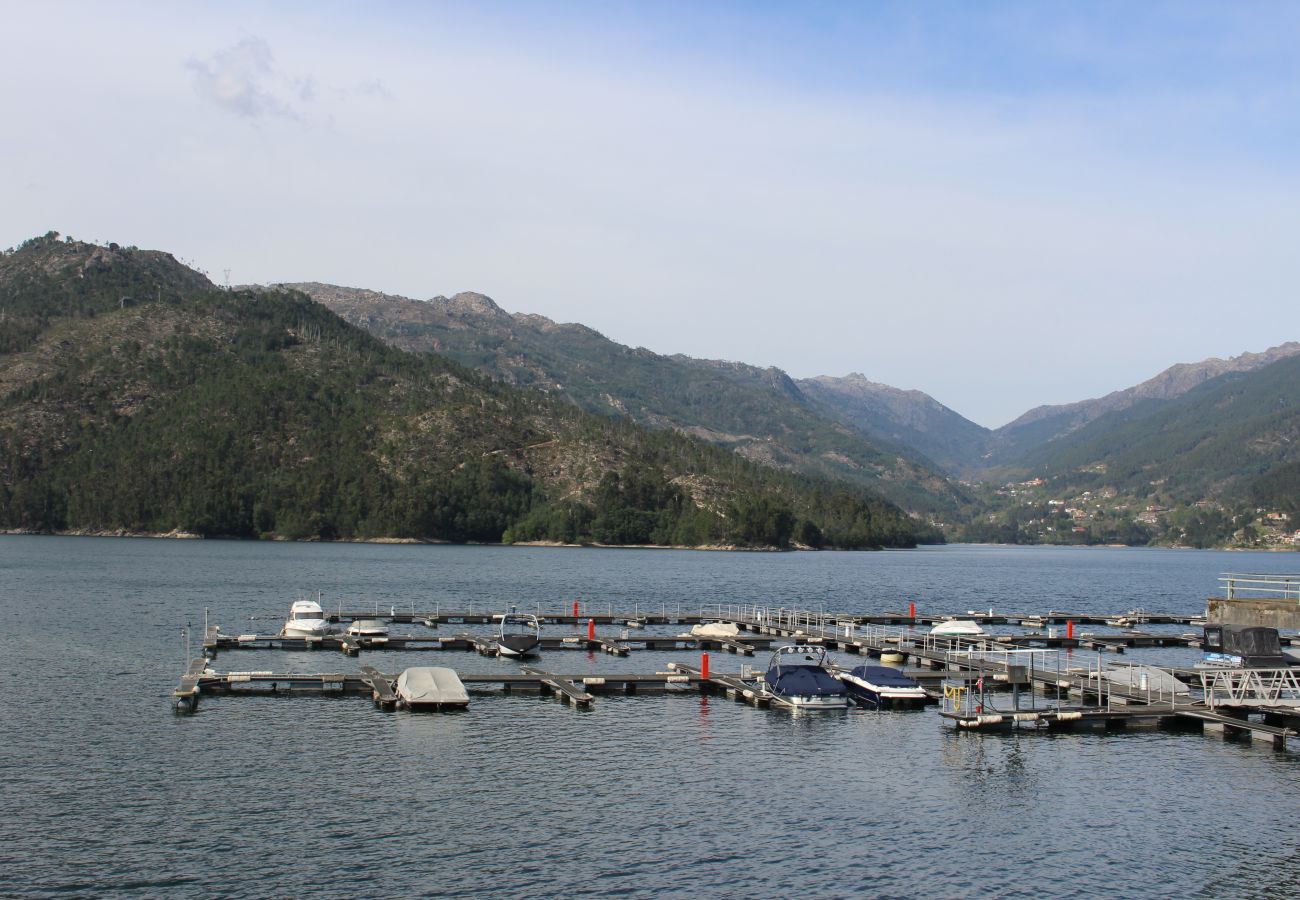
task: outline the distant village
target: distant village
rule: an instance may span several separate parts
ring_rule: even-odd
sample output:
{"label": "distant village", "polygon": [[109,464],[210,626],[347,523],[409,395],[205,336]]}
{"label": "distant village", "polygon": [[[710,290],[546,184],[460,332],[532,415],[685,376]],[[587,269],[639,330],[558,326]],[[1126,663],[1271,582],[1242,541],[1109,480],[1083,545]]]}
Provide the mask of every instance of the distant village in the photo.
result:
{"label": "distant village", "polygon": [[[1021,542],[1154,544],[1195,547],[1218,546],[1263,549],[1300,549],[1300,531],[1289,512],[1264,508],[1229,509],[1217,501],[1204,498],[1189,505],[1138,500],[1121,495],[1113,487],[1084,491],[1073,496],[1051,496],[1046,480],[1037,477],[1026,481],[1006,483],[993,492],[1004,501],[1000,510],[987,514],[984,526],[1008,533],[1014,527]],[[1157,490],[1163,480],[1151,484]]]}

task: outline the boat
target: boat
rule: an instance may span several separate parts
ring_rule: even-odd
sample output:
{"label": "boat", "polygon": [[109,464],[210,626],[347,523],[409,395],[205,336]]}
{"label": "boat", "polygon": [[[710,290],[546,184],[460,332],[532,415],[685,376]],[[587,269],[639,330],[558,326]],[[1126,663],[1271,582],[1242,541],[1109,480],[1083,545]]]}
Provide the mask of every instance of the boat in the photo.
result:
{"label": "boat", "polygon": [[933,636],[958,637],[983,637],[987,634],[978,623],[970,620],[960,619],[949,619],[934,625],[928,633]]}
{"label": "boat", "polygon": [[389,629],[385,620],[373,619],[359,619],[352,622],[346,630],[347,635],[358,637],[373,638],[388,637]]}
{"label": "boat", "polygon": [[284,637],[321,637],[327,632],[328,624],[320,604],[314,600],[299,599],[293,603],[288,617],[279,633]]}
{"label": "boat", "polygon": [[1113,685],[1158,694],[1166,694],[1174,696],[1185,696],[1190,694],[1190,688],[1167,670],[1147,665],[1111,666],[1101,672],[1101,676]]}
{"label": "boat", "polygon": [[536,652],[540,643],[540,623],[536,615],[528,614],[520,614],[513,611],[503,615],[500,622],[497,645],[499,656],[512,657],[522,657]]}
{"label": "boat", "polygon": [[857,705],[872,709],[894,709],[919,707],[925,704],[928,698],[922,687],[896,669],[878,665],[859,665],[848,672],[838,675],[848,691],[849,696]]}
{"label": "boat", "polygon": [[844,684],[827,670],[827,651],[820,646],[794,645],[778,648],[773,655],[763,679],[763,690],[770,696],[798,709],[846,709],[848,705],[848,691]]}
{"label": "boat", "polygon": [[740,627],[735,623],[718,621],[720,622],[701,623],[693,626],[685,637],[713,639],[733,640],[740,634]]}
{"label": "boat", "polygon": [[1260,626],[1208,625],[1203,628],[1203,647],[1206,656],[1194,666],[1199,669],[1232,668],[1288,668],[1297,661],[1282,650],[1278,629]]}
{"label": "boat", "polygon": [[1149,617],[1143,609],[1133,609],[1122,615],[1105,619],[1105,624],[1112,627],[1126,628],[1130,628],[1135,625],[1146,624],[1149,622]]}
{"label": "boat", "polygon": [[398,677],[395,689],[399,704],[411,710],[441,710],[467,708],[469,701],[468,694],[462,682],[454,670],[444,667],[414,667],[404,670]]}

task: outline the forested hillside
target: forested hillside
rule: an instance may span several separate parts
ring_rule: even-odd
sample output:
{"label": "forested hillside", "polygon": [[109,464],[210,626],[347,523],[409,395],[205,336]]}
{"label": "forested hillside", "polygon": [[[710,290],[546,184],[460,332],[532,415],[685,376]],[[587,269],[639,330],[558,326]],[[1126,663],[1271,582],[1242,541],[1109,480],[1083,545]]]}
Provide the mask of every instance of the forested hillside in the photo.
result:
{"label": "forested hillside", "polygon": [[1205,382],[1170,400],[1145,399],[1098,417],[1086,425],[1027,454],[1020,466],[1001,470],[1006,484],[988,499],[990,511],[966,531],[969,538],[1027,540],[1184,543],[1194,545],[1293,546],[1293,532],[1300,486],[1300,356],[1284,356],[1281,360],[1251,371],[1231,372]]}
{"label": "forested hillside", "polygon": [[558,324],[542,316],[507,313],[482,294],[468,293],[422,301],[364,290],[311,282],[285,286],[308,293],[346,319],[401,349],[438,352],[496,379],[567,398],[588,412],[625,417],[652,428],[671,428],[708,441],[770,467],[864,484],[905,508],[934,517],[950,517],[967,501],[964,491],[923,456],[900,442],[877,440],[819,410],[782,370],[663,354],[621,345],[582,325]]}
{"label": "forested hillside", "polygon": [[546,540],[633,544],[860,547],[913,545],[919,534],[908,516],[867,490],[758,466],[715,446],[669,431],[650,432],[624,421],[586,414],[567,402],[492,381],[436,354],[403,352],[354,327],[299,292],[223,291],[163,253],[75,242],[52,233],[0,255],[0,525],[11,530],[189,532],[204,535],[306,539],[399,538],[460,541]]}

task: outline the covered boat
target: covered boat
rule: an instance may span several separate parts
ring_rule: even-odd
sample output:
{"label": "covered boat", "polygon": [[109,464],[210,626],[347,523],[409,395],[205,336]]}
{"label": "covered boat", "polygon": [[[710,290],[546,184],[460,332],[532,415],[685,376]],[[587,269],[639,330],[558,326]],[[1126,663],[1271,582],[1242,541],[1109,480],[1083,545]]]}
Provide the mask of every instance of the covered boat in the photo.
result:
{"label": "covered boat", "polygon": [[1283,653],[1278,630],[1272,627],[1224,625],[1206,625],[1204,629],[1204,658],[1196,668],[1242,667],[1247,668],[1284,668],[1295,664],[1295,659]]}
{"label": "covered boat", "polygon": [[519,614],[513,611],[502,616],[500,624],[497,644],[499,656],[522,657],[536,652],[540,643],[540,623],[536,615],[528,614]]}
{"label": "covered boat", "polygon": [[454,670],[444,667],[412,667],[403,671],[397,679],[396,692],[401,705],[413,710],[438,710],[464,708],[468,706],[469,698],[464,685]]}
{"label": "covered boat", "polygon": [[1167,670],[1147,665],[1110,666],[1101,672],[1101,676],[1114,685],[1149,692],[1153,694],[1166,694],[1180,696],[1190,694],[1190,688]]}
{"label": "covered boat", "polygon": [[827,652],[823,647],[795,645],[779,648],[773,655],[763,679],[765,692],[797,708],[805,709],[844,709],[848,708],[847,687],[827,670]]}
{"label": "covered boat", "polygon": [[896,669],[885,666],[871,665],[861,665],[839,676],[846,688],[850,697],[857,705],[874,709],[916,708],[924,705],[928,698],[922,687]]}
{"label": "covered boat", "polygon": [[740,634],[740,627],[733,622],[716,622],[702,623],[694,625],[689,632],[689,637],[729,640],[733,640]]}
{"label": "covered boat", "polygon": [[961,637],[984,637],[986,633],[979,624],[971,620],[959,619],[949,619],[934,625],[929,633],[934,636]]}

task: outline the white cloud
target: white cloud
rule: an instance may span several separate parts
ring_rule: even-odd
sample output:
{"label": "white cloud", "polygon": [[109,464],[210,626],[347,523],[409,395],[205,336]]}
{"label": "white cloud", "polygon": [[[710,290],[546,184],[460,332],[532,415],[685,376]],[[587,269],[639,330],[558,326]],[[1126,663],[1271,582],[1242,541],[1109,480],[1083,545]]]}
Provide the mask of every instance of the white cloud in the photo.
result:
{"label": "white cloud", "polygon": [[249,36],[226,49],[212,54],[205,59],[191,59],[185,65],[192,72],[194,89],[201,98],[227,111],[246,118],[255,119],[269,116],[299,118],[299,103],[310,103],[314,98],[314,80],[309,76],[302,78],[290,78],[277,69],[270,46],[264,39]]}

